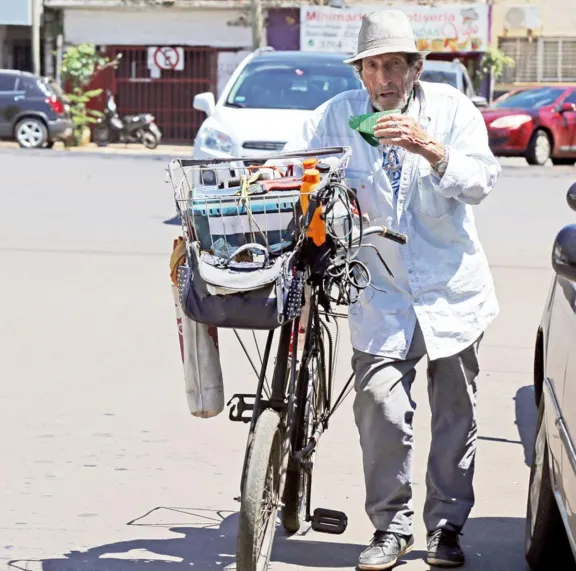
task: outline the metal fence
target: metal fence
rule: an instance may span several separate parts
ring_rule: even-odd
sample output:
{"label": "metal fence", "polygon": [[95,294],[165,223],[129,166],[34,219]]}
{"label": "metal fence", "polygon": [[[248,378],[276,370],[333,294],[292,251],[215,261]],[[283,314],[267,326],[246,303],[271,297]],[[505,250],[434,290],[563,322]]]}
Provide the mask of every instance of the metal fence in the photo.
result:
{"label": "metal fence", "polygon": [[531,41],[527,38],[499,38],[498,44],[500,49],[515,60],[515,67],[506,69],[500,81],[504,83],[521,82],[576,82],[576,38],[545,38],[539,37]]}
{"label": "metal fence", "polygon": [[208,47],[184,47],[184,67],[181,71],[173,70],[162,70],[159,77],[154,77],[148,66],[148,48],[144,46],[112,46],[107,48],[107,55],[113,59],[118,53],[122,53],[122,59],[116,74],[116,99],[120,115],[148,112],[154,115],[161,130],[165,141],[178,143],[191,144],[197,131],[205,117],[204,113],[193,109],[193,99],[196,94],[207,91],[216,93],[217,85],[217,60],[219,51],[229,51]]}

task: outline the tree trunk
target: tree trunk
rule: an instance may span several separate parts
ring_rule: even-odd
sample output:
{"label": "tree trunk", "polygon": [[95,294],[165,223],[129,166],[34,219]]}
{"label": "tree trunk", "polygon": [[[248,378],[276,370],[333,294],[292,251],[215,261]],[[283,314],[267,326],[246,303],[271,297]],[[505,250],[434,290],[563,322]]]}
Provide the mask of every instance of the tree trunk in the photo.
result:
{"label": "tree trunk", "polygon": [[489,104],[492,104],[493,100],[495,85],[495,80],[494,69],[493,67],[490,71],[489,84]]}

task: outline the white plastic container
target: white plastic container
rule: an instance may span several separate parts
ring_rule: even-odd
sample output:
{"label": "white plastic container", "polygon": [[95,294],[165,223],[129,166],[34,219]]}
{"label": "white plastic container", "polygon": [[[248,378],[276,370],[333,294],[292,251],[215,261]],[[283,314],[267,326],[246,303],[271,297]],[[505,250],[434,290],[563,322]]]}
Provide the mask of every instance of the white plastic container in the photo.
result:
{"label": "white plastic container", "polygon": [[184,314],[181,308],[177,286],[171,285],[175,307],[184,375],[185,387],[188,405],[191,415],[201,418],[211,418],[220,414],[224,409],[225,404],[223,378],[218,347],[218,333],[217,328],[211,328],[193,321]]}

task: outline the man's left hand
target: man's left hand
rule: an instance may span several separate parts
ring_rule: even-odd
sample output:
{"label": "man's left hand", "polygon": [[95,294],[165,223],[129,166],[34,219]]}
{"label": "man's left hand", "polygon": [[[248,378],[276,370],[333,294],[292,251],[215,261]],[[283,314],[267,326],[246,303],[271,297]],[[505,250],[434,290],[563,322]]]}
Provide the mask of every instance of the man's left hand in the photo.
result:
{"label": "man's left hand", "polygon": [[379,139],[380,143],[384,145],[392,145],[402,147],[409,152],[421,155],[425,158],[433,165],[442,159],[444,155],[444,146],[433,140],[430,136],[413,118],[402,115],[390,115],[378,119],[374,131],[374,136]]}

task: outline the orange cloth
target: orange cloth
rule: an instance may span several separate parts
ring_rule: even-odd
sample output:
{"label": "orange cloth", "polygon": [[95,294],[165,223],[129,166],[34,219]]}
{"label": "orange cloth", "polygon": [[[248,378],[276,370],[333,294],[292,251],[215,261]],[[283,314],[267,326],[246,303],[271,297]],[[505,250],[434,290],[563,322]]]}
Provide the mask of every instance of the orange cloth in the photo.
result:
{"label": "orange cloth", "polygon": [[172,281],[175,286],[178,282],[178,267],[185,264],[186,258],[186,243],[183,237],[181,236],[173,241],[173,251],[170,258],[170,276]]}

